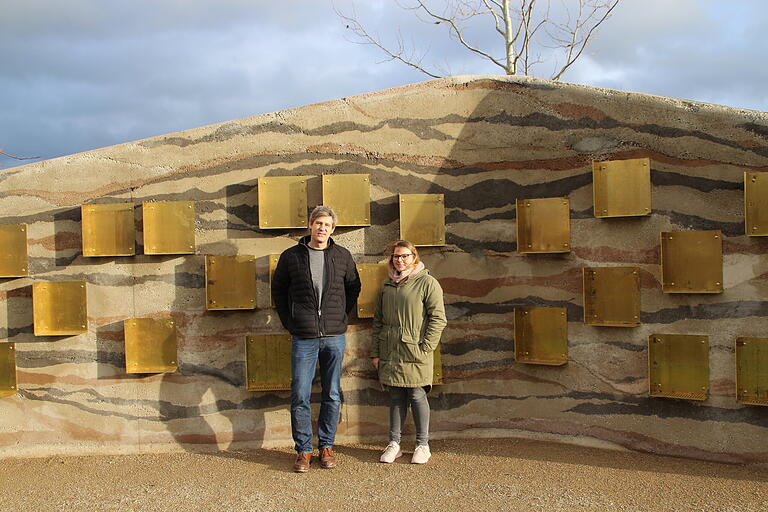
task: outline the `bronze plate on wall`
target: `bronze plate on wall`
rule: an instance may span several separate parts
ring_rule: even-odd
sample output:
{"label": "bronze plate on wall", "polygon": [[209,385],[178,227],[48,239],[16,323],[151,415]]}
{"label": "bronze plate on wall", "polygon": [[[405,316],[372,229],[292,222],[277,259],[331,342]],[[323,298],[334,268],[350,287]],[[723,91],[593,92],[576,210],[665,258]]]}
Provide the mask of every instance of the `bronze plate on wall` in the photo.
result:
{"label": "bronze plate on wall", "polygon": [[85,281],[62,281],[58,282],[33,282],[33,301],[34,335],[39,336],[74,335],[87,332],[87,290]]}
{"label": "bronze plate on wall", "polygon": [[768,236],[768,173],[754,172],[744,172],[744,191],[745,233],[750,236]]}
{"label": "bronze plate on wall", "polygon": [[247,336],[245,341],[246,363],[246,390],[253,391],[290,390],[292,373],[291,368],[291,336],[287,334],[255,335]]}
{"label": "bronze plate on wall", "polygon": [[283,229],[308,228],[307,195],[307,176],[281,176],[279,177],[261,177],[258,181],[258,193],[259,225],[260,229]]}
{"label": "bronze plate on wall", "polygon": [[87,257],[120,256],[130,256],[135,255],[135,236],[134,205],[130,203],[117,203],[115,204],[90,204],[81,206],[82,216],[82,233],[83,255]]}
{"label": "bronze plate on wall", "polygon": [[632,327],[640,325],[640,269],[636,267],[584,267],[583,272],[584,324],[599,326]]}
{"label": "bronze plate on wall", "polygon": [[742,404],[768,406],[768,338],[738,337],[735,343],[736,365],[736,397],[738,402]]}
{"label": "bronze plate on wall", "polygon": [[0,278],[24,277],[28,275],[27,227],[23,224],[16,224],[14,225],[0,225]]}
{"label": "bronze plate on wall", "polygon": [[17,391],[16,362],[15,351],[15,343],[4,342],[0,344],[0,397],[5,397],[14,395]]}
{"label": "bronze plate on wall", "polygon": [[593,170],[593,190],[594,216],[600,218],[651,215],[651,195],[650,162],[648,158],[622,160],[592,162]]}
{"label": "bronze plate on wall", "polygon": [[375,307],[382,284],[388,277],[388,264],[384,263],[378,263],[374,264],[358,264],[357,269],[360,276],[362,288],[357,303],[358,307],[357,314],[359,318],[373,318],[375,311]]}
{"label": "bronze plate on wall", "polygon": [[520,363],[550,365],[563,365],[567,363],[568,353],[567,326],[566,308],[552,307],[524,307],[515,309],[515,360]]}
{"label": "bronze plate on wall", "polygon": [[570,210],[568,198],[540,198],[536,199],[516,199],[517,231],[517,253],[565,253],[570,252]]}
{"label": "bronze plate on wall", "polygon": [[332,207],[338,218],[337,226],[370,226],[370,180],[368,174],[333,174],[331,175],[323,175],[323,204]]}
{"label": "bronze plate on wall", "polygon": [[206,255],[205,263],[206,275],[206,306],[208,310],[224,310],[255,309],[256,301],[256,260],[254,255],[220,256]]}
{"label": "bronze plate on wall", "polygon": [[651,334],[648,341],[649,353],[649,396],[656,397],[678,398],[692,400],[706,400],[709,388],[709,349],[708,336],[690,335]]}
{"label": "bronze plate on wall", "polygon": [[695,231],[661,232],[661,241],[662,291],[668,293],[721,293],[723,289],[723,270],[722,233],[716,229],[711,231]]}
{"label": "bronze plate on wall", "polygon": [[440,246],[445,245],[445,211],[443,194],[399,194],[400,226],[400,238],[411,242],[416,246]]}
{"label": "bronze plate on wall", "polygon": [[439,343],[435,350],[433,354],[433,360],[434,364],[433,371],[433,385],[440,385],[444,383],[443,377],[443,373],[442,356],[441,351],[442,343]]}
{"label": "bronze plate on wall", "polygon": [[195,209],[193,201],[174,201],[172,202],[143,202],[143,225],[144,253],[150,255],[173,254],[195,254]]}
{"label": "bronze plate on wall", "polygon": [[177,368],[177,343],[176,328],[173,320],[169,318],[133,318],[124,320],[126,370],[128,374],[141,373],[158,373],[175,372]]}

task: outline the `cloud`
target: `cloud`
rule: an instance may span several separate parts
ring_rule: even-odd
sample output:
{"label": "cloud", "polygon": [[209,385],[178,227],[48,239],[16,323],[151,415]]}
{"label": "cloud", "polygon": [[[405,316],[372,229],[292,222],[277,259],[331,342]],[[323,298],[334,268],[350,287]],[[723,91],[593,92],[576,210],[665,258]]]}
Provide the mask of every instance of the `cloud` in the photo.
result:
{"label": "cloud", "polygon": [[612,88],[649,93],[761,110],[768,110],[768,102],[763,85],[768,77],[764,66],[755,65],[768,48],[765,38],[760,33],[768,20],[763,2],[748,0],[737,2],[693,1],[666,2],[652,0],[641,2],[624,2],[590,48],[591,55],[566,78],[576,82]]}

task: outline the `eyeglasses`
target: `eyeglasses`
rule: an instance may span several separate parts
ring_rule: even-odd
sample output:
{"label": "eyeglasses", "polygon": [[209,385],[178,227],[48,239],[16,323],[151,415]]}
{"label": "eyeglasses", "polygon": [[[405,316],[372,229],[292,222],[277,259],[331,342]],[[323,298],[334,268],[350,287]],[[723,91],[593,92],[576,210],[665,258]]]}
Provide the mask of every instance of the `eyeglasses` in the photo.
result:
{"label": "eyeglasses", "polygon": [[414,255],[410,253],[406,254],[402,254],[398,255],[399,254],[393,254],[392,257],[393,260],[405,260]]}

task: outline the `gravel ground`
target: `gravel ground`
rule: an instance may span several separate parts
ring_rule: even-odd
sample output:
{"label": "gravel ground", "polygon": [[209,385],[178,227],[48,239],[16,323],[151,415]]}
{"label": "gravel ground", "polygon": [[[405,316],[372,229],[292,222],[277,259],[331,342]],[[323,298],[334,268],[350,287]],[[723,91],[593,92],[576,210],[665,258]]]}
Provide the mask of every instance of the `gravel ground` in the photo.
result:
{"label": "gravel ground", "polygon": [[334,511],[499,511],[675,511],[762,512],[768,510],[768,468],[730,465],[519,439],[433,440],[433,459],[425,466],[409,464],[410,452],[390,466],[377,462],[382,446],[364,445],[336,446],[340,466],[332,470],[322,470],[314,463],[309,474],[292,473],[293,454],[289,448],[195,454],[187,453],[117,456],[57,457],[1,460],[0,469],[0,512],[107,510],[134,511]]}

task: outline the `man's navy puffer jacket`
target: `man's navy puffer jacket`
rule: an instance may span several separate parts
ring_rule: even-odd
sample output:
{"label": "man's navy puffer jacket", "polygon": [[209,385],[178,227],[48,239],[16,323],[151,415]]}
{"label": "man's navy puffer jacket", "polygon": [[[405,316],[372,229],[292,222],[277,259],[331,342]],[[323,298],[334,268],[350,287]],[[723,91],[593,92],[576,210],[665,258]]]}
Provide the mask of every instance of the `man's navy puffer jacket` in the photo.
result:
{"label": "man's navy puffer jacket", "polygon": [[309,236],[304,236],[297,245],[286,250],[282,253],[273,276],[271,290],[274,303],[283,326],[293,335],[302,338],[313,338],[343,334],[347,328],[348,316],[354,307],[361,288],[358,272],[350,252],[329,238],[328,248],[324,250],[326,279],[322,297],[322,304],[318,305],[310,270],[308,249]]}

